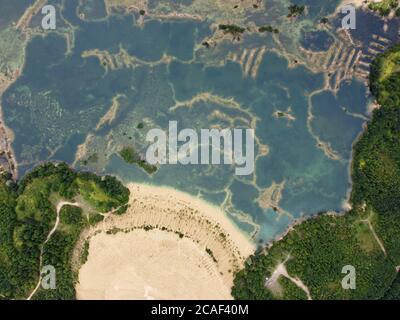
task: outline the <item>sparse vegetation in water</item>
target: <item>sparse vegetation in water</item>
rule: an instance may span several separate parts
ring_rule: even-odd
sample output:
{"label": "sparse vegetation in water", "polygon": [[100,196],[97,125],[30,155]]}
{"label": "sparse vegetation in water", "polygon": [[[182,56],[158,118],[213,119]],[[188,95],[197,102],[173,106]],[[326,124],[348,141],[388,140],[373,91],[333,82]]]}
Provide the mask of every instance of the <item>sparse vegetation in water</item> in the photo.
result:
{"label": "sparse vegetation in water", "polygon": [[89,156],[87,159],[81,160],[82,165],[86,166],[92,164],[94,164],[98,162],[98,154],[96,153],[94,153],[90,155]]}
{"label": "sparse vegetation in water", "polygon": [[130,164],[135,164],[142,168],[144,170],[149,174],[153,174],[158,170],[157,166],[152,165],[148,163],[147,162],[146,160],[142,159],[138,153],[137,153],[133,147],[124,147],[119,153],[119,154],[124,160],[126,162]]}
{"label": "sparse vegetation in water", "polygon": [[208,41],[203,41],[202,44],[204,47],[209,48],[210,48],[210,45]]}
{"label": "sparse vegetation in water", "polygon": [[260,33],[266,32],[275,33],[279,33],[279,29],[275,28],[270,25],[267,25],[263,26],[258,29]]}
{"label": "sparse vegetation in water", "polygon": [[90,163],[97,163],[98,161],[98,154],[96,153],[94,153],[90,155],[87,160],[89,164]]}
{"label": "sparse vegetation in water", "polygon": [[290,5],[288,8],[289,12],[287,16],[288,18],[292,18],[297,17],[303,14],[305,10],[305,6],[303,5]]}
{"label": "sparse vegetation in water", "polygon": [[330,20],[326,17],[322,17],[324,18],[321,18],[320,23],[323,24],[327,24],[329,21]]}
{"label": "sparse vegetation in water", "polygon": [[244,33],[246,30],[245,28],[235,25],[220,24],[219,27],[220,30],[223,30],[224,34],[229,34],[233,35],[234,38],[232,39],[236,40],[240,40],[240,35]]}
{"label": "sparse vegetation in water", "polygon": [[219,27],[219,29],[224,31],[226,33],[236,34],[239,33],[243,33],[245,32],[245,28],[236,25],[232,25],[220,24]]}

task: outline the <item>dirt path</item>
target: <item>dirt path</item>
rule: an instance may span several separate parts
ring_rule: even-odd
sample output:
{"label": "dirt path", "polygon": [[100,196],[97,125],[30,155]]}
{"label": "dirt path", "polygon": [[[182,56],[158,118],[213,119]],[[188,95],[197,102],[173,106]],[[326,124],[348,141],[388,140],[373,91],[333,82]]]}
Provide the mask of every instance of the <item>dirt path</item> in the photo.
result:
{"label": "dirt path", "polygon": [[387,257],[387,253],[382,241],[380,239],[376,233],[369,218],[360,221],[367,223],[368,226],[376,241],[380,247],[383,252],[385,256],[386,257]]}
{"label": "dirt path", "polygon": [[266,288],[270,288],[273,290],[279,287],[278,280],[280,276],[284,276],[285,277],[291,281],[298,287],[306,293],[308,300],[312,300],[308,287],[298,278],[295,278],[289,275],[286,268],[285,263],[290,259],[290,255],[285,260],[285,261],[277,265],[270,278],[266,281],[265,286]]}
{"label": "dirt path", "polygon": [[27,300],[31,300],[31,299],[40,287],[42,278],[41,273],[42,266],[43,262],[43,252],[45,244],[50,240],[55,231],[56,231],[59,224],[60,218],[60,212],[63,206],[65,205],[69,205],[78,207],[82,206],[78,203],[73,203],[65,201],[61,201],[57,204],[56,209],[57,215],[55,224],[51,231],[49,233],[46,239],[41,248],[40,254],[39,273],[39,279],[36,286],[27,299]]}

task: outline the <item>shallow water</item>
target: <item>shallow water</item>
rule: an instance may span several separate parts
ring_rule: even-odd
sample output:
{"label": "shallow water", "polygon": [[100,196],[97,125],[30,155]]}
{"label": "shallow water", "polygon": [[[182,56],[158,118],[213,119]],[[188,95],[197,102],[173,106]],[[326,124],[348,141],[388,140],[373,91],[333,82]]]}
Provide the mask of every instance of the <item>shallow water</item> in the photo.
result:
{"label": "shallow water", "polygon": [[[246,74],[238,62],[227,60],[222,65],[194,52],[196,47],[209,32],[209,22],[171,22],[149,21],[142,27],[136,25],[134,16],[115,15],[102,21],[104,7],[80,7],[89,21],[82,21],[75,14],[77,0],[70,0],[62,14],[76,28],[74,49],[68,55],[65,37],[54,33],[43,38],[35,37],[27,48],[26,64],[21,77],[3,96],[4,119],[7,124],[16,134],[14,146],[21,174],[43,160],[60,160],[75,164],[78,169],[90,169],[102,173],[115,174],[127,182],[132,181],[168,185],[202,197],[222,207],[245,232],[255,233],[258,239],[269,240],[283,232],[293,219],[327,210],[341,210],[349,189],[349,165],[352,144],[362,129],[366,116],[366,86],[355,80],[343,84],[336,95],[327,90],[313,95],[309,106],[309,95],[323,88],[323,75],[311,73],[304,67],[289,68],[287,59],[270,50],[264,55],[255,78]],[[235,176],[232,166],[180,165],[163,165],[153,177],[136,166],[124,162],[116,153],[123,146],[133,146],[143,154],[146,148],[145,133],[154,126],[166,129],[170,120],[177,120],[179,128],[205,129],[214,126],[247,128],[255,123],[255,133],[260,145],[268,146],[269,154],[258,158],[254,175],[243,177]],[[117,55],[121,47],[136,61],[133,66],[110,70],[95,57],[82,58],[83,51],[94,49],[104,50]],[[279,207],[287,214],[279,214],[271,208],[262,209],[257,201],[261,193],[274,182],[285,182]],[[101,160],[98,165],[88,166],[74,161],[77,148],[89,133],[96,137],[89,151],[97,154]],[[119,110],[113,122],[96,131],[96,126],[117,94],[122,94]],[[329,144],[339,157],[333,161],[317,145],[316,137]],[[314,8],[313,17],[333,10],[330,5]],[[273,115],[278,111],[289,112],[295,121]],[[254,49],[260,52],[259,42],[265,41],[258,37],[254,42]],[[211,99],[191,100],[200,94],[207,94]],[[186,101],[186,106],[170,110],[176,103]],[[173,57],[170,61],[161,60],[165,56]],[[142,121],[145,125],[143,129],[136,128]],[[313,116],[309,126],[309,108]],[[219,112],[222,117],[215,116],[215,111]]]}
{"label": "shallow water", "polygon": [[12,22],[16,22],[23,13],[25,10],[27,8],[34,3],[34,0],[17,0],[19,1],[11,0],[2,0],[1,2],[0,21],[0,28],[4,28],[5,27]]}

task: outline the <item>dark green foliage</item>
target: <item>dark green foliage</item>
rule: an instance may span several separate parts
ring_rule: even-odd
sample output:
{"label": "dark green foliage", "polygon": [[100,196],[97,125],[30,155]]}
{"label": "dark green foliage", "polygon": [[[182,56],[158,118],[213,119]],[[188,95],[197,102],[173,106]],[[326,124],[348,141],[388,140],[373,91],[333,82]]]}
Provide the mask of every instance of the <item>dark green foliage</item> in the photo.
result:
{"label": "dark green foliage", "polygon": [[120,183],[115,177],[109,176],[105,176],[101,177],[89,172],[78,172],[75,180],[71,187],[75,190],[78,190],[83,199],[100,212],[105,213],[113,210],[128,202],[129,196],[129,190]]}
{"label": "dark green foliage", "polygon": [[295,5],[291,5],[288,7],[289,13],[287,16],[289,18],[295,17],[299,16],[303,14],[305,9],[305,6]]}
{"label": "dark green foliage", "polygon": [[375,209],[382,213],[391,214],[394,209],[399,210],[400,208],[400,108],[382,107],[374,112],[374,120],[369,124],[368,129],[358,143],[355,149],[355,153],[353,171],[353,178],[357,183],[354,184],[352,195],[352,202],[357,205],[361,205],[364,201]]}
{"label": "dark green foliage", "polygon": [[224,34],[229,34],[233,35],[233,40],[240,40],[240,36],[244,33],[246,29],[242,27],[236,25],[232,25],[220,24],[219,27],[219,29],[224,31]]}
{"label": "dark green foliage", "polygon": [[370,89],[375,96],[379,104],[388,107],[398,108],[400,104],[400,44],[395,46],[376,58],[371,65],[370,80]]}
{"label": "dark green foliage", "polygon": [[393,282],[383,298],[385,300],[400,300],[400,273],[399,273],[396,278]]}
{"label": "dark green foliage", "polygon": [[86,240],[84,244],[81,256],[81,263],[82,265],[86,263],[89,255],[89,250],[90,246],[89,241]]}
{"label": "dark green foliage", "polygon": [[71,254],[78,236],[82,228],[76,228],[73,232],[67,233],[56,231],[49,242],[45,245],[43,255],[43,265],[51,265],[55,267],[56,273],[56,290],[45,290],[41,288],[38,291],[34,296],[34,299],[41,300],[51,300],[55,299],[60,300],[70,300],[75,299],[75,289],[74,287],[76,275],[71,270],[70,262]]}
{"label": "dark green foliage", "polygon": [[235,25],[230,25],[220,24],[219,27],[219,29],[224,31],[226,33],[236,34],[239,33],[243,33],[245,32],[245,28]]}
{"label": "dark green foliage", "polygon": [[70,205],[64,205],[60,211],[60,222],[64,224],[73,225],[79,225],[83,223],[84,219],[82,215],[83,213],[82,209],[78,207]]}
{"label": "dark green foliage", "polygon": [[129,199],[129,191],[125,186],[120,183],[116,177],[110,176],[106,176],[102,177],[96,176],[96,181],[102,189],[107,195],[111,197],[118,202],[119,205],[127,203]]}
{"label": "dark green foliage", "polygon": [[118,208],[114,213],[114,214],[119,215],[120,215],[125,213],[129,206],[129,204],[125,204],[127,205],[124,205]]}
{"label": "dark green foliage", "polygon": [[149,174],[151,174],[155,173],[158,169],[156,166],[149,164],[146,160],[142,159],[138,153],[131,147],[124,147],[119,153],[120,156],[128,163],[132,164],[136,164],[138,165]]}
{"label": "dark green foliage", "polygon": [[[13,231],[17,226],[18,223],[16,214],[14,209],[16,204],[17,194],[5,184],[7,180],[5,176],[1,176],[0,179],[0,293],[6,297],[11,297],[24,295],[31,284],[33,283],[30,278],[37,263],[31,265],[32,259],[38,258],[36,253],[29,255],[29,249],[33,245],[29,243],[18,251],[13,244]],[[24,230],[24,237],[28,236],[29,229]],[[24,251],[28,253],[27,257],[22,255]],[[31,243],[35,240],[32,238]]]}
{"label": "dark green foliage", "polygon": [[265,25],[267,26],[263,26],[259,28],[259,32],[266,32],[275,33],[279,33],[279,30],[278,29],[273,27],[269,25]]}
{"label": "dark green foliage", "polygon": [[[38,167],[27,175],[17,184],[7,184],[7,176],[0,176],[0,294],[9,299],[22,299],[27,297],[34,288],[39,278],[39,271],[40,251],[46,239],[56,220],[56,204],[60,201],[67,201],[75,202],[76,197],[92,200],[83,205],[89,209],[89,218],[91,223],[97,222],[104,217],[94,212],[110,208],[120,208],[120,213],[125,212],[130,192],[115,177],[99,177],[91,173],[76,173],[65,164],[54,164],[48,163]],[[36,299],[74,299],[76,277],[71,268],[71,255],[77,239],[82,231],[89,223],[82,209],[71,205],[64,205],[60,212],[60,223],[57,230],[43,248],[43,265],[52,265],[56,268],[57,286],[56,290],[38,290],[34,297]]]}
{"label": "dark green foliage", "polygon": [[268,290],[264,290],[265,278],[272,276],[270,271],[273,267],[273,259],[266,259],[264,255],[257,254],[247,259],[245,264],[245,268],[237,273],[234,280],[234,285],[232,289],[232,295],[235,299],[254,300],[269,300],[274,299],[273,294]]}
{"label": "dark green foliage", "polygon": [[[377,247],[370,251],[365,250],[361,245],[358,238],[356,224],[360,217],[352,212],[344,217],[321,216],[299,225],[281,241],[274,244],[267,255],[259,254],[253,257],[243,270],[239,272],[236,276],[232,293],[236,299],[276,299],[294,297],[298,295],[298,287],[284,286],[283,295],[275,295],[264,287],[265,277],[269,277],[276,266],[290,257],[286,263],[287,270],[290,275],[300,278],[308,287],[313,299],[373,299],[382,297],[396,275],[394,265],[389,259],[385,259],[384,255]],[[357,290],[344,290],[341,286],[341,281],[344,276],[341,272],[344,265],[353,265],[357,271]]]}
{"label": "dark green foliage", "polygon": [[322,17],[324,18],[321,18],[320,23],[323,24],[327,24],[329,21],[330,20],[326,17]]}
{"label": "dark green foliage", "polygon": [[137,129],[143,129],[144,127],[144,123],[140,122],[142,123],[140,123],[137,125]]}

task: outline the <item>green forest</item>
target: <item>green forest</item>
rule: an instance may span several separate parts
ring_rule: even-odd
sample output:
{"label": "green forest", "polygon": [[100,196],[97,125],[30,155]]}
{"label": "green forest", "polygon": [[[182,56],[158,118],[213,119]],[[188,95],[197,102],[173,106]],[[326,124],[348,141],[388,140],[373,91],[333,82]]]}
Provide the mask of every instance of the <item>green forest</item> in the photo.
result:
{"label": "green forest", "polygon": [[[75,299],[75,286],[77,276],[71,267],[71,255],[78,237],[83,229],[103,219],[101,214],[115,210],[115,214],[121,214],[126,211],[129,198],[129,190],[122,185],[116,178],[108,176],[100,177],[92,173],[72,171],[65,163],[55,164],[47,163],[36,168],[17,183],[13,182],[8,175],[0,175],[0,298],[5,299],[26,299],[35,287],[39,279],[40,253],[43,246],[43,261],[42,266],[51,265],[56,268],[56,290],[47,290],[39,289],[32,299]],[[60,211],[60,223],[48,242],[44,245],[50,231],[54,227],[56,218],[56,206],[61,201],[67,201],[73,203],[79,203],[80,207],[65,204]]]}
{"label": "green forest", "polygon": [[[375,59],[371,65],[370,88],[380,107],[374,111],[372,118],[363,134],[355,145],[352,166],[353,187],[350,201],[352,206],[350,211],[340,215],[321,214],[295,226],[282,240],[274,243],[268,248],[259,250],[247,260],[244,269],[236,273],[232,293],[235,299],[307,299],[306,293],[286,277],[281,275],[274,286],[265,287],[266,279],[271,276],[277,265],[284,263],[290,277],[301,280],[308,289],[312,299],[400,299],[400,276],[396,269],[400,264],[400,44],[390,49]],[[356,273],[356,289],[346,289],[342,288],[342,280],[346,274],[342,272],[342,268],[348,265],[354,266]]]}

